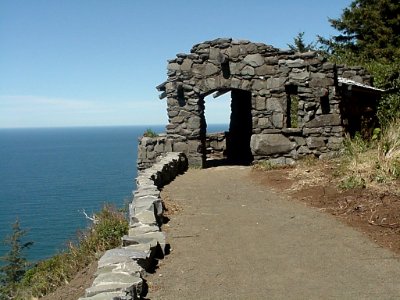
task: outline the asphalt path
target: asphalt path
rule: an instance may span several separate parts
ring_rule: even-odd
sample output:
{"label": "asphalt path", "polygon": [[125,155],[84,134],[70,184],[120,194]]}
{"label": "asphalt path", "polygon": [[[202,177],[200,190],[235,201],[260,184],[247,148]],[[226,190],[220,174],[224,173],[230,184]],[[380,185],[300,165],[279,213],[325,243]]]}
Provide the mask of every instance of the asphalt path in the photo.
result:
{"label": "asphalt path", "polygon": [[395,254],[376,245],[365,236],[328,215],[271,191],[267,187],[257,183],[250,167],[218,167],[203,170],[191,169],[164,188],[163,195],[181,208],[180,212],[172,215],[169,223],[163,227],[172,250],[160,263],[156,273],[147,277],[149,288],[148,299],[400,299],[400,260]]}

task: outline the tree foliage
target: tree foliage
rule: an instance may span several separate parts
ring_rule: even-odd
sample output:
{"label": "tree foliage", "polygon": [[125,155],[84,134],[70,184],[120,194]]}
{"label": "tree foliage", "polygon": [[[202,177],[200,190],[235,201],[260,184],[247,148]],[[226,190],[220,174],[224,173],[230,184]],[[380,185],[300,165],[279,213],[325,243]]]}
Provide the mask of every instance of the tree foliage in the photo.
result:
{"label": "tree foliage", "polygon": [[382,96],[378,110],[378,116],[382,125],[385,127],[393,120],[400,117],[400,2],[397,0],[354,0],[349,7],[345,8],[340,18],[329,20],[332,26],[341,33],[328,39],[319,36],[319,41],[332,62],[350,65],[360,65],[367,69],[373,76],[375,86],[388,91]]}
{"label": "tree foliage", "polygon": [[306,44],[304,40],[304,32],[299,32],[297,36],[293,39],[293,44],[288,44],[288,47],[292,50],[294,51],[303,53],[304,52],[315,50],[315,43],[312,43]]}
{"label": "tree foliage", "polygon": [[356,0],[351,3],[349,7],[345,8],[340,18],[336,19],[329,19],[331,25],[341,33],[329,39],[320,38],[320,41],[332,52],[338,54],[345,54],[352,53],[365,60],[370,59],[385,59],[391,61],[400,56],[400,2],[397,0]]}
{"label": "tree foliage", "polygon": [[5,255],[0,258],[3,263],[0,268],[0,282],[1,286],[0,291],[0,295],[1,299],[13,299],[17,290],[18,283],[20,282],[23,277],[29,266],[28,262],[24,255],[24,251],[32,246],[34,242],[23,242],[23,238],[28,231],[21,229],[20,224],[18,218],[12,226],[12,234],[6,237],[6,238],[3,242],[9,246],[9,252]]}

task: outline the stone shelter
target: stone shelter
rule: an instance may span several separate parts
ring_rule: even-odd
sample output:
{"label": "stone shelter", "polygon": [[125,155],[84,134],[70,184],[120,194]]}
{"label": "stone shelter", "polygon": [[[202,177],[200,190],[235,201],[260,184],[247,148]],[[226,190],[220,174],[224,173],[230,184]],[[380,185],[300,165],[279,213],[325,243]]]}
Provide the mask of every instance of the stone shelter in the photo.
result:
{"label": "stone shelter", "polygon": [[[160,99],[166,99],[169,123],[166,127],[166,133],[155,138],[144,137],[139,141],[138,166],[141,169],[148,167],[158,155],[169,151],[186,153],[190,165],[205,166],[208,154],[215,153],[233,163],[246,164],[266,159],[274,163],[290,164],[302,156],[311,155],[322,158],[330,156],[340,149],[345,134],[354,135],[357,131],[367,135],[376,124],[376,109],[382,90],[372,87],[372,77],[361,67],[348,67],[331,63],[316,52],[297,53],[293,51],[277,49],[269,45],[242,40],[220,38],[194,45],[189,54],[177,54],[176,58],[168,61],[166,81],[156,88],[161,92]],[[209,136],[204,112],[207,105],[205,97],[211,94],[217,97],[227,92],[231,92],[231,114],[228,132]]]}

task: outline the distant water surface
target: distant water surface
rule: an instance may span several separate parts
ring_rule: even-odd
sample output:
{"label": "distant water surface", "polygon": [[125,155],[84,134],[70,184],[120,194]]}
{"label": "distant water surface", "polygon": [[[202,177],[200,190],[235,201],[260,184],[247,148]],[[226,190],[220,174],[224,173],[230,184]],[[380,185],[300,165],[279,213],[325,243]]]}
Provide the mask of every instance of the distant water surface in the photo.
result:
{"label": "distant water surface", "polygon": [[[30,230],[26,240],[34,241],[34,245],[29,251],[28,258],[33,261],[49,257],[65,246],[66,242],[74,237],[77,230],[86,226],[87,222],[82,212],[84,210],[89,214],[98,211],[106,201],[121,206],[130,199],[131,193],[135,187],[137,148],[138,137],[149,127],[157,132],[164,132],[164,126],[129,126],[125,127],[42,128],[34,129],[0,129],[0,239],[3,240],[5,236],[11,232],[11,224],[18,218],[23,228]],[[208,125],[208,133],[225,129],[226,125]],[[4,245],[0,245],[0,256],[6,252]]]}

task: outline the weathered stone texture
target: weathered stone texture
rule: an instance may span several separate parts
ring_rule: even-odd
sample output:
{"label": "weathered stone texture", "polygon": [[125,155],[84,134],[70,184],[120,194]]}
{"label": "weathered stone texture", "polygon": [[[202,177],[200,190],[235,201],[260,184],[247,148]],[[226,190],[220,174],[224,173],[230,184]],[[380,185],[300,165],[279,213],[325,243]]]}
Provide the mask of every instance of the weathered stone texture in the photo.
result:
{"label": "weathered stone texture", "polygon": [[293,149],[294,149],[297,143],[292,142],[286,137],[281,134],[253,134],[251,140],[251,148],[254,155],[260,155],[267,156],[275,154],[289,153]]}
{"label": "weathered stone texture", "polygon": [[[289,162],[302,156],[312,154],[317,156],[339,150],[346,128],[342,114],[342,96],[338,81],[338,75],[366,84],[371,84],[371,78],[365,70],[359,67],[348,67],[331,63],[315,52],[297,53],[286,50],[282,50],[260,43],[254,43],[244,40],[217,39],[194,45],[189,54],[180,54],[168,63],[168,79],[157,88],[167,100],[169,123],[166,127],[166,136],[140,142],[138,156],[138,168],[145,168],[155,161],[157,156],[166,151],[184,152],[188,157],[190,164],[203,165],[208,155],[216,153],[223,158],[223,151],[218,141],[208,142],[206,134],[206,121],[203,115],[207,105],[204,101],[205,96],[216,91],[242,90],[251,92],[251,121],[252,125],[251,150],[254,154],[254,160],[267,159]],[[275,139],[278,144],[274,146],[268,139]]]}
{"label": "weathered stone texture", "polygon": [[[143,293],[143,276],[154,263],[155,257],[161,251],[164,256],[166,244],[164,233],[160,231],[159,225],[162,221],[163,208],[160,196],[160,189],[188,168],[187,158],[181,153],[170,153],[162,154],[157,163],[152,164],[150,168],[140,171],[136,180],[137,186],[129,211],[130,227],[128,235],[123,237],[123,247],[109,250],[99,259],[98,268],[92,286],[86,289],[85,294],[80,300],[104,299],[112,299],[131,300],[142,299]],[[143,138],[142,143],[148,145],[153,144],[153,138]]]}

